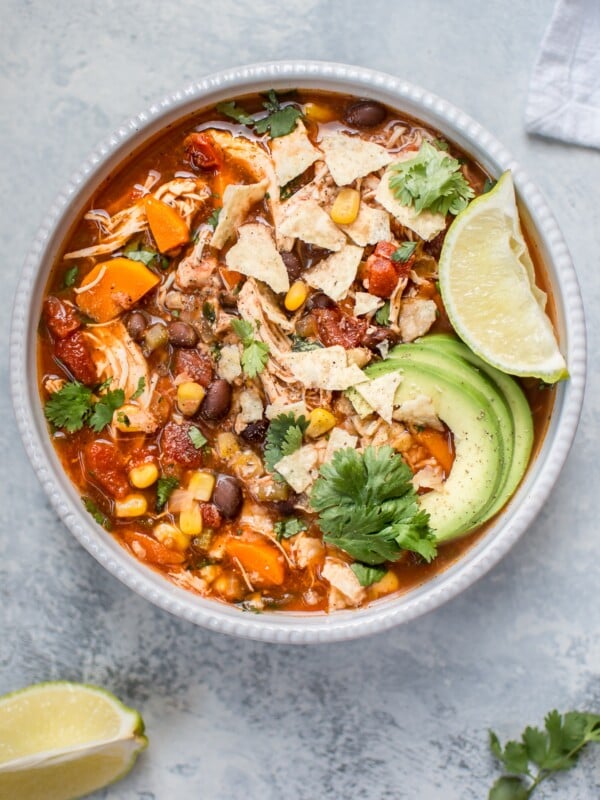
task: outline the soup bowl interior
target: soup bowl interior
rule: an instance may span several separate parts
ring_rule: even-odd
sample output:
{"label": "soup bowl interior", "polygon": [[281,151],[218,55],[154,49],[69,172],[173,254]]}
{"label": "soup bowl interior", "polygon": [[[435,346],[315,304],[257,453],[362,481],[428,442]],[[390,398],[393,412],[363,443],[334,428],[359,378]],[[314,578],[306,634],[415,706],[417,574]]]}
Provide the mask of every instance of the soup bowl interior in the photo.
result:
{"label": "soup bowl interior", "polygon": [[[396,78],[368,70],[322,62],[279,62],[249,66],[212,75],[167,97],[124,124],[96,148],[55,201],[35,239],[25,263],[14,306],[10,348],[12,395],[18,426],[29,457],[51,503],[78,541],[118,579],[158,606],[186,620],[229,634],[276,642],[319,642],[352,638],[382,630],[414,618],[443,604],[487,572],[510,548],[534,518],[551,491],[567,455],[578,423],[585,379],[585,334],[582,306],[576,277],[563,237],[540,192],[517,163],[492,136],[462,112],[423,89]],[[542,442],[517,493],[496,520],[458,561],[424,584],[404,594],[381,599],[364,608],[338,611],[333,614],[265,612],[255,616],[215,600],[205,599],[177,587],[127,553],[112,535],[96,524],[83,508],[80,497],[65,473],[50,441],[39,398],[36,349],[37,324],[50,269],[74,224],[96,188],[162,130],[206,107],[247,93],[300,87],[376,99],[437,129],[481,164],[493,176],[512,169],[523,224],[544,268],[553,301],[557,335],[569,367],[570,379],[557,386],[552,415]]]}

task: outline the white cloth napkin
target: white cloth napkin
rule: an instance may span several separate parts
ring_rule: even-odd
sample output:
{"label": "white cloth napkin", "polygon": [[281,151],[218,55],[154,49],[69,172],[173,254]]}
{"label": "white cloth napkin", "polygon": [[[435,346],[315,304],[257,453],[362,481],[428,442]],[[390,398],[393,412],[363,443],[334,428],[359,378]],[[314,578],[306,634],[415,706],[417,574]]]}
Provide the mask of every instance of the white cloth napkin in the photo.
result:
{"label": "white cloth napkin", "polygon": [[586,146],[600,147],[600,0],[558,0],[549,26],[545,34],[534,69],[530,85],[526,114],[526,127],[529,132]]}

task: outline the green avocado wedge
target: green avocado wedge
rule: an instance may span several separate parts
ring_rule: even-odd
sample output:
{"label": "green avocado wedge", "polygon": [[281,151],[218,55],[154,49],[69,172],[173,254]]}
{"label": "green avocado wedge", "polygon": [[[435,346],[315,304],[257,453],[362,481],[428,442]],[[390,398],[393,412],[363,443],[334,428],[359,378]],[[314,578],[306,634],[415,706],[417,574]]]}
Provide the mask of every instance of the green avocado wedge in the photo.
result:
{"label": "green avocado wedge", "polygon": [[403,357],[399,359],[390,358],[366,368],[365,372],[371,379],[395,369],[401,371],[404,378],[396,391],[395,404],[424,395],[430,398],[436,413],[454,434],[455,460],[451,471],[444,485],[444,491],[432,491],[421,496],[420,505],[430,516],[430,524],[438,542],[445,542],[464,535],[475,527],[497,497],[504,477],[505,448],[502,432],[497,413],[484,392],[474,388],[468,368],[459,375],[413,359]]}
{"label": "green avocado wedge", "polygon": [[439,353],[462,358],[486,376],[503,396],[512,416],[513,421],[512,428],[513,432],[512,455],[509,461],[505,480],[496,500],[482,517],[481,522],[485,522],[501,510],[515,492],[521,481],[529,463],[533,446],[534,432],[533,418],[529,404],[522,389],[512,377],[498,370],[481,359],[466,345],[459,339],[449,334],[433,334],[419,340],[415,343]]}

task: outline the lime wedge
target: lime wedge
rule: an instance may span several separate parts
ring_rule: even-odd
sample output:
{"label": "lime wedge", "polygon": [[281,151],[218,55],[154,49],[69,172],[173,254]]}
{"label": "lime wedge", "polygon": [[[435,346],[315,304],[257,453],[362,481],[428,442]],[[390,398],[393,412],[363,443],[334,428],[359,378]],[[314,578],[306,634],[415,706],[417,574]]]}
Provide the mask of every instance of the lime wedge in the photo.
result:
{"label": "lime wedge", "polygon": [[138,754],[147,746],[143,721],[138,713],[122,704],[116,697],[97,687],[67,682],[54,682],[35,685],[0,698],[0,800],[70,800],[84,796],[124,776],[132,767]]}
{"label": "lime wedge", "polygon": [[457,216],[448,231],[439,261],[439,276],[441,293],[449,317],[457,333],[470,348],[485,361],[500,370],[513,375],[537,377],[550,384],[569,376],[565,361],[559,349],[552,325],[545,311],[546,295],[536,286],[533,264],[520,226],[512,177],[509,171],[503,174],[493,189],[472,201],[464,211]]}

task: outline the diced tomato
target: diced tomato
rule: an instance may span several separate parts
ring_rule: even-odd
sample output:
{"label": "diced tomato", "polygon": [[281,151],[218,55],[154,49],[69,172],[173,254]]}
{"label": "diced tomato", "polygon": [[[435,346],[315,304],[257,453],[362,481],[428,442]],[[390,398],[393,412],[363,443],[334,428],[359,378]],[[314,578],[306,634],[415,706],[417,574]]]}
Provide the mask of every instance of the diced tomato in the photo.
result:
{"label": "diced tomato", "polygon": [[152,446],[148,447],[143,447],[135,450],[129,458],[127,465],[128,470],[147,464],[157,463],[158,452],[156,446]]}
{"label": "diced tomato", "polygon": [[326,347],[340,345],[347,349],[358,347],[366,331],[367,321],[345,315],[337,308],[330,309],[315,309],[313,313],[316,318],[319,338]]}
{"label": "diced tomato", "polygon": [[189,135],[185,140],[184,144],[186,155],[191,166],[198,170],[211,170],[218,169],[222,163],[222,156],[216,144],[211,136],[207,134],[195,132]]}
{"label": "diced tomato", "polygon": [[53,336],[60,339],[66,338],[70,334],[81,328],[81,323],[77,314],[73,308],[54,296],[49,296],[44,302],[44,316],[48,327]]}
{"label": "diced tomato", "polygon": [[374,251],[374,255],[384,258],[390,259],[397,248],[393,243],[386,241],[380,241],[376,246]]}
{"label": "diced tomato", "polygon": [[206,388],[213,381],[213,369],[212,360],[209,355],[196,349],[177,349],[174,354],[172,368],[173,374],[176,376],[182,373],[186,374],[190,380],[196,381]]}
{"label": "diced tomato", "polygon": [[202,464],[202,450],[196,448],[191,439],[189,433],[192,427],[189,423],[185,422],[180,424],[170,421],[165,426],[162,432],[160,442],[163,463],[166,465],[175,463],[190,468],[199,468]]}
{"label": "diced tomato", "polygon": [[76,331],[65,338],[59,339],[55,342],[54,349],[55,354],[58,359],[63,362],[76,379],[87,385],[94,385],[97,381],[97,372],[88,343],[83,335],[80,331]]}
{"label": "diced tomato", "polygon": [[209,528],[216,529],[220,527],[222,523],[222,518],[220,512],[214,504],[210,503],[201,503],[201,510],[203,522],[203,525]]}
{"label": "diced tomato", "polygon": [[125,460],[118,449],[112,443],[101,441],[94,441],[87,445],[84,452],[84,460],[86,468],[92,481],[97,484],[111,496],[117,498],[124,498],[130,491]]}
{"label": "diced tomato", "polygon": [[156,565],[167,565],[180,564],[185,561],[185,557],[183,553],[169,549],[149,535],[135,531],[126,531],[122,534],[123,538],[132,551],[137,557]]}
{"label": "diced tomato", "polygon": [[384,258],[372,254],[367,260],[366,267],[366,282],[368,282],[368,289],[370,293],[381,298],[389,298],[393,292],[398,282],[398,274],[394,265],[390,259]]}

